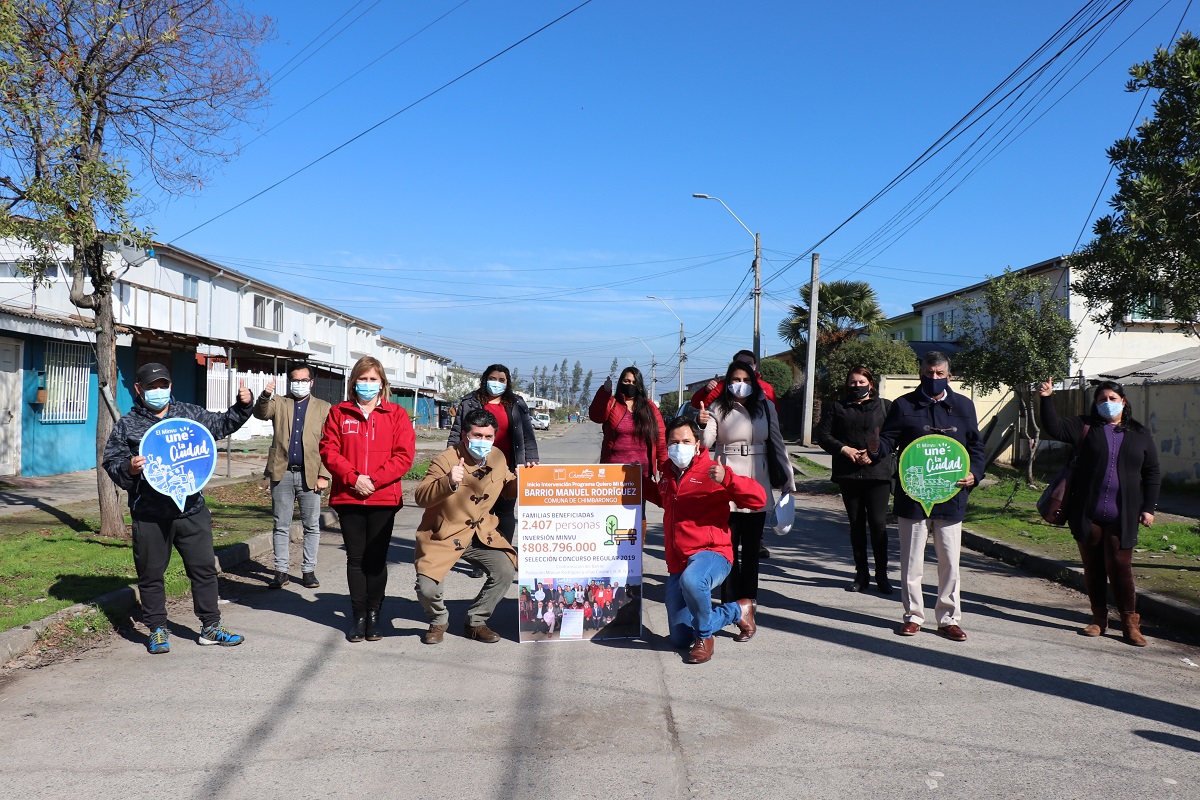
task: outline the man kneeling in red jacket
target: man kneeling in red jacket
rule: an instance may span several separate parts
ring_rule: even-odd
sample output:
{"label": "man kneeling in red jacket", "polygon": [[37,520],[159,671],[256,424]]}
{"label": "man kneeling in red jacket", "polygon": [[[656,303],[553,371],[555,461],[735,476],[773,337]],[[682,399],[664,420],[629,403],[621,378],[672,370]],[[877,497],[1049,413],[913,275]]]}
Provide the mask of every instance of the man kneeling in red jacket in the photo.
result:
{"label": "man kneeling in red jacket", "polygon": [[747,598],[713,607],[711,594],[714,587],[721,585],[731,570],[733,554],[729,524],[730,502],[741,508],[761,508],[766,502],[764,491],[756,480],[738,475],[710,458],[707,450],[697,445],[698,429],[692,420],[679,416],[667,424],[666,438],[671,466],[664,468],[657,483],[645,480],[646,498],[664,509],[664,537],[668,576],[665,599],[671,643],[677,647],[690,647],[687,663],[700,664],[712,659],[714,631],[736,622],[745,642],[755,632],[754,602]]}

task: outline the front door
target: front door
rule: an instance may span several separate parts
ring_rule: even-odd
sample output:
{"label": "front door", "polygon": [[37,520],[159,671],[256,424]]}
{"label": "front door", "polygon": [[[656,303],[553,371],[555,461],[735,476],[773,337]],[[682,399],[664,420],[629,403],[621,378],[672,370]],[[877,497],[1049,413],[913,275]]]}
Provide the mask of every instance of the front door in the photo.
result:
{"label": "front door", "polygon": [[0,338],[0,475],[13,475],[19,473],[20,465],[22,387],[21,382],[21,342],[14,340]]}

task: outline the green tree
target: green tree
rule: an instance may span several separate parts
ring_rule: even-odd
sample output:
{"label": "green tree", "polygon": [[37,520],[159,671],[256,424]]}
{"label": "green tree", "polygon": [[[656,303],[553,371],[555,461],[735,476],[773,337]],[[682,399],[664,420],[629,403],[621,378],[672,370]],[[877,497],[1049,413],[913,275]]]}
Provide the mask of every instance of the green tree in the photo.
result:
{"label": "green tree", "polygon": [[614,356],[608,376],[609,380],[615,383],[620,369],[619,365],[618,358]]}
{"label": "green tree", "polygon": [[568,360],[565,356],[560,366],[559,364],[557,387],[558,393],[557,398],[559,402],[565,405],[570,404],[569,386],[570,388],[568,372],[569,368],[568,364]]}
{"label": "green tree", "polygon": [[1132,66],[1127,92],[1157,91],[1153,115],[1139,126],[1134,137],[1123,138],[1110,147],[1106,154],[1118,173],[1118,189],[1109,202],[1114,211],[1094,222],[1095,238],[1069,260],[1078,277],[1072,287],[1083,296],[1094,318],[1108,331],[1118,330],[1132,318],[1171,319],[1181,331],[1200,337],[1200,41],[1188,31],[1179,37],[1171,49],[1157,48],[1152,60]]}
{"label": "green tree", "polygon": [[587,408],[590,404],[592,397],[592,391],[593,371],[589,369],[583,381],[581,390],[577,396],[578,400],[578,404],[581,409]]}
{"label": "green tree", "polygon": [[663,394],[659,406],[660,411],[665,421],[668,421],[676,415],[679,409],[679,392],[676,390]]}
{"label": "green tree", "polygon": [[[16,238],[36,255],[22,261],[22,269],[37,282],[59,261],[58,247],[69,248],[70,298],[75,307],[92,311],[102,403],[97,419],[97,464],[113,424],[112,388],[117,382],[112,288],[122,264],[115,252],[123,240],[146,248],[152,234],[136,222],[134,175],[171,194],[198,190],[210,165],[236,154],[238,128],[262,107],[267,90],[257,64],[257,48],[270,34],[270,20],[252,15],[230,0],[3,0],[0,5],[0,179],[0,237]],[[103,469],[96,470],[103,534],[115,537],[125,531],[116,492]]]}
{"label": "green tree", "polygon": [[573,404],[580,405],[579,398],[581,393],[583,374],[583,370],[581,362],[577,359],[572,370],[571,381],[568,396],[568,402]]}
{"label": "green tree", "polygon": [[915,374],[919,367],[918,359],[910,346],[904,341],[891,339],[881,334],[877,334],[865,338],[848,341],[818,365],[820,373],[827,377],[822,383],[822,396],[831,400],[840,397],[848,371],[856,365],[866,366],[877,376],[888,374]]}
{"label": "green tree", "polygon": [[782,398],[791,387],[793,380],[792,368],[778,359],[765,358],[759,363],[758,370],[764,379],[775,391],[777,398]]}
{"label": "green tree", "polygon": [[1040,432],[1033,413],[1034,386],[1044,380],[1064,377],[1068,373],[1073,355],[1074,326],[1064,314],[1066,300],[1055,295],[1055,287],[1047,278],[1018,273],[1006,268],[1003,275],[990,279],[984,286],[982,296],[962,300],[962,319],[946,330],[963,347],[953,360],[954,374],[968,385],[988,393],[1005,386],[1012,392],[1018,404],[1018,435],[1024,435],[1028,443],[1027,482],[1034,486],[1033,465],[1040,443]]}

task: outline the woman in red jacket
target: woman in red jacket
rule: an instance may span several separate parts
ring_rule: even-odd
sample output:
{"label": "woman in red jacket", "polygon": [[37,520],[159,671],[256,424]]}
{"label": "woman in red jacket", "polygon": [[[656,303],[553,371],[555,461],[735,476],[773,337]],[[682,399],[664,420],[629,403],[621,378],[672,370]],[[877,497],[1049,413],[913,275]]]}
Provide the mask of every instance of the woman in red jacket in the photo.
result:
{"label": "woman in red jacket", "polygon": [[657,474],[659,464],[666,459],[665,426],[657,407],[648,397],[640,371],[635,367],[628,367],[621,373],[614,398],[611,377],[597,391],[589,409],[589,419],[604,426],[600,463],[640,464],[643,477]]}
{"label": "woman in red jacket", "polygon": [[349,399],[333,407],[327,417],[320,446],[322,460],[332,477],[330,504],[338,513],[347,555],[347,578],[354,620],[346,635],[349,642],[380,640],[379,617],[387,583],[387,554],[396,513],[403,504],[401,478],[412,466],[415,450],[415,430],[405,409],[388,400],[389,387],[383,365],[373,357],[363,357],[355,363],[349,378]]}
{"label": "woman in red jacket", "polygon": [[766,502],[765,492],[756,479],[740,476],[710,458],[706,449],[697,446],[698,429],[694,421],[679,416],[671,421],[666,435],[670,465],[664,467],[659,482],[643,481],[648,499],[664,509],[664,548],[668,571],[665,600],[670,640],[675,647],[691,645],[687,663],[704,663],[712,658],[714,632],[734,622],[747,641],[756,631],[753,602],[748,598],[713,606],[711,594],[714,587],[721,585],[731,570],[733,555],[729,518],[730,502],[741,508],[759,508]]}

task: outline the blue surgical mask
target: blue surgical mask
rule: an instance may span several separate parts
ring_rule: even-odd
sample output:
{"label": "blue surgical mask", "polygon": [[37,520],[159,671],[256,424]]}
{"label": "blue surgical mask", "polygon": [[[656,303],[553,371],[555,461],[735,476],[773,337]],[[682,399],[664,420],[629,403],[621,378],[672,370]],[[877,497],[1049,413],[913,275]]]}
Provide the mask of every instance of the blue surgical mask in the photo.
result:
{"label": "blue surgical mask", "polygon": [[356,382],[355,388],[359,399],[365,402],[369,402],[377,397],[381,388],[381,383],[377,382],[361,382]]}
{"label": "blue surgical mask", "polygon": [[485,439],[471,439],[467,441],[468,452],[479,460],[483,460],[487,458],[493,447],[493,442]]}
{"label": "blue surgical mask", "polygon": [[1096,407],[1097,412],[1105,419],[1112,420],[1122,413],[1124,407],[1124,403],[1120,401],[1097,402]]}
{"label": "blue surgical mask", "polygon": [[493,396],[499,396],[503,395],[508,385],[504,382],[488,380],[486,383],[487,391]]}
{"label": "blue surgical mask", "polygon": [[160,389],[148,389],[143,394],[143,400],[146,406],[155,411],[158,411],[166,407],[170,403],[171,392],[171,388],[162,388]]}
{"label": "blue surgical mask", "polygon": [[695,456],[696,448],[695,444],[682,444],[676,443],[668,446],[668,456],[673,463],[680,469],[684,469],[691,463]]}

